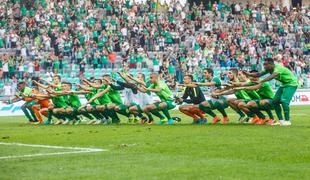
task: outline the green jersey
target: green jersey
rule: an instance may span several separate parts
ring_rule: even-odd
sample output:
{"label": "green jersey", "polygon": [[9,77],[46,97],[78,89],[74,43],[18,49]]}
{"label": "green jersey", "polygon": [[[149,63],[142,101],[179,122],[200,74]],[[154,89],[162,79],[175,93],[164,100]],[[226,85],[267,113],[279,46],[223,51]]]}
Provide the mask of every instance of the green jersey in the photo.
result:
{"label": "green jersey", "polygon": [[[260,99],[273,99],[274,95],[274,93],[269,83],[267,82],[265,82],[261,84],[261,88],[257,90],[256,89],[257,94],[262,98]],[[253,83],[249,83],[249,85],[256,85]]]}
{"label": "green jersey", "polygon": [[219,77],[215,77],[210,81],[215,83],[215,85],[214,86],[218,89],[222,88],[221,87],[221,79]]}
{"label": "green jersey", "polygon": [[[91,88],[90,93],[86,94],[85,93],[85,97],[88,101],[89,100],[97,93],[97,89],[93,88]],[[93,105],[99,105],[100,104],[98,99],[96,99],[91,103],[89,104]]]}
{"label": "green jersey", "polygon": [[117,104],[121,104],[123,103],[122,100],[121,96],[119,92],[119,91],[112,89],[109,85],[108,89],[109,87],[109,91],[108,95],[112,102],[113,103]]}
{"label": "green jersey", "polygon": [[[246,90],[248,89],[244,90],[248,95],[251,99],[252,100],[256,100],[261,99],[261,96],[254,90]],[[249,82],[248,85],[253,85],[253,83]]]}
{"label": "green jersey", "polygon": [[264,71],[271,74],[275,73],[279,74],[278,75],[275,79],[281,82],[282,83],[282,87],[291,86],[298,86],[298,81],[297,79],[292,72],[287,68],[281,65],[277,64],[275,64],[275,66],[273,70],[269,71]]}
{"label": "green jersey", "polygon": [[156,95],[160,98],[161,101],[169,101],[173,100],[172,95],[173,97],[173,94],[169,88],[167,84],[161,81],[160,81],[156,84],[151,84],[149,88],[152,89],[161,89],[161,91],[157,92],[156,91]]}
{"label": "green jersey", "polygon": [[208,87],[210,88],[210,91],[214,91],[214,90],[222,88],[221,87],[221,81],[219,77],[215,77],[210,80],[206,80],[208,79],[204,80],[204,82],[213,82],[216,84],[213,86]]}
{"label": "green jersey", "polygon": [[250,96],[243,90],[239,90],[235,92],[235,95],[237,99],[251,100]]}
{"label": "green jersey", "polygon": [[73,108],[77,108],[81,107],[81,104],[79,96],[77,94],[73,94],[71,95],[64,95],[64,98],[67,104],[71,106]]}
{"label": "green jersey", "polygon": [[[246,90],[239,90],[235,92],[234,95],[235,95],[237,99],[242,99],[250,101],[251,99],[249,95],[244,91]],[[239,80],[235,80],[237,81],[233,81],[235,82],[239,82]]]}
{"label": "green jersey", "polygon": [[[104,95],[98,98],[98,100],[101,106],[102,105],[111,104],[112,102],[109,96],[108,97],[108,93],[105,93]],[[101,88],[97,91],[98,93],[103,91],[108,87],[105,85],[103,85],[102,88]]]}
{"label": "green jersey", "polygon": [[[61,108],[65,107],[63,108],[67,107],[67,104],[66,104],[64,96],[57,96],[55,97],[54,98],[53,96],[52,101],[56,108]],[[62,87],[60,82],[58,85],[59,86],[53,89],[56,91],[62,91]]]}
{"label": "green jersey", "polygon": [[67,106],[64,96],[59,96],[52,98],[52,101],[56,108],[63,108],[67,107]]}
{"label": "green jersey", "polygon": [[19,95],[24,94],[26,96],[30,96],[32,93],[32,89],[28,87],[26,87],[21,91],[19,92],[15,95],[21,96]]}
{"label": "green jersey", "polygon": [[[151,82],[149,81],[147,81],[146,84],[146,88],[149,88],[151,86]],[[147,92],[148,95],[151,95],[151,92]]]}
{"label": "green jersey", "polygon": [[26,96],[26,97],[30,97],[30,96],[32,93],[32,89],[28,87],[25,87],[23,90],[16,92],[16,96],[22,96],[22,94]]}

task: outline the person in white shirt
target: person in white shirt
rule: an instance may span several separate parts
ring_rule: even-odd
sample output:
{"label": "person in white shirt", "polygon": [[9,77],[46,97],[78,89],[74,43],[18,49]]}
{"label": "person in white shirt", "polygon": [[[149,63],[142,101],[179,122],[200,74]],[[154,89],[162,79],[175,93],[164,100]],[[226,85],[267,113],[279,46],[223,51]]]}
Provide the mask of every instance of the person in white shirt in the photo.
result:
{"label": "person in white shirt", "polygon": [[33,76],[34,72],[34,64],[31,60],[28,64],[28,73],[31,75],[29,76]]}
{"label": "person in white shirt", "polygon": [[4,96],[11,96],[12,94],[11,89],[12,87],[7,83],[6,83],[3,88],[4,92]]}
{"label": "person in white shirt", "polygon": [[8,61],[4,61],[3,64],[3,69],[2,67],[3,71],[3,76],[6,81],[9,77],[9,68]]}

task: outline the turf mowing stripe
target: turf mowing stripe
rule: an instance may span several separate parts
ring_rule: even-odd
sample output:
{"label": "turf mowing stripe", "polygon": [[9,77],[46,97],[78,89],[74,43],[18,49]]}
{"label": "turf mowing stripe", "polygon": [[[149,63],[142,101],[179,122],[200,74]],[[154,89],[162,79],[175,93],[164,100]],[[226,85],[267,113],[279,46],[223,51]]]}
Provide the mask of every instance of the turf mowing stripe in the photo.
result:
{"label": "turf mowing stripe", "polygon": [[46,145],[30,144],[14,143],[10,143],[0,142],[0,145],[20,146],[31,147],[41,148],[56,149],[60,149],[77,150],[75,151],[65,152],[47,153],[31,154],[27,155],[9,156],[0,156],[0,159],[4,159],[21,158],[34,157],[43,156],[60,155],[71,154],[88,153],[101,152],[108,151],[107,149],[89,148],[73,147],[55,146]]}

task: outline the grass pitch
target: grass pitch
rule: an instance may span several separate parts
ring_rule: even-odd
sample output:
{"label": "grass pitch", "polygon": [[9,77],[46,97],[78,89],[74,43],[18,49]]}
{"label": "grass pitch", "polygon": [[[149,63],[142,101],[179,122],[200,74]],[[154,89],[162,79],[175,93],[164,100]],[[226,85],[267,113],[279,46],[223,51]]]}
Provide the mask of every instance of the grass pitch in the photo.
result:
{"label": "grass pitch", "polygon": [[[102,152],[31,157],[0,159],[0,179],[308,179],[310,175],[310,106],[294,106],[292,110],[292,127],[280,127],[245,125],[237,125],[233,124],[238,117],[229,110],[232,123],[227,125],[190,125],[191,119],[181,115],[178,111],[172,114],[182,116],[182,123],[178,125],[129,125],[123,124],[119,125],[97,126],[84,125],[74,126],[70,125],[50,126],[40,126],[26,125],[24,117],[6,117],[0,118],[0,142],[8,143],[13,142],[28,144],[35,144],[70,147],[96,148],[108,149],[110,151]],[[31,154],[65,152],[69,150],[59,149],[0,145],[0,157],[27,155]]]}

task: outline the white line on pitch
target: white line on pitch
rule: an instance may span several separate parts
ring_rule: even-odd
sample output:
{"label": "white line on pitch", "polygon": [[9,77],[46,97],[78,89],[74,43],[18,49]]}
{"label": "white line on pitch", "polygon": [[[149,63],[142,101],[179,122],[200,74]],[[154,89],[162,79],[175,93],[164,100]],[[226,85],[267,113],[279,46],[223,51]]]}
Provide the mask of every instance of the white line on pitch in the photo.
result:
{"label": "white line on pitch", "polygon": [[70,154],[89,153],[98,152],[109,151],[106,149],[91,148],[73,147],[55,146],[46,145],[30,144],[14,143],[10,143],[0,142],[0,145],[20,146],[31,147],[41,148],[56,149],[62,149],[77,150],[75,151],[65,152],[47,153],[32,154],[28,155],[9,156],[4,156],[0,157],[0,159],[4,159],[21,158],[33,157],[42,156],[61,155]]}
{"label": "white line on pitch", "polygon": [[[306,115],[308,114],[298,113],[300,114],[291,113],[290,115],[297,116],[301,116]],[[238,114],[236,113],[227,113],[227,115],[234,115],[238,116]]]}

